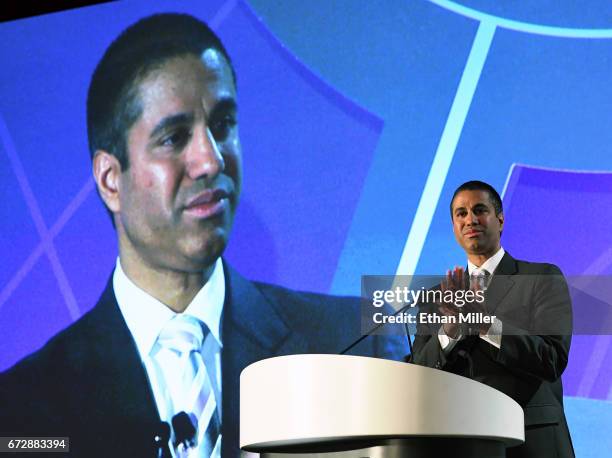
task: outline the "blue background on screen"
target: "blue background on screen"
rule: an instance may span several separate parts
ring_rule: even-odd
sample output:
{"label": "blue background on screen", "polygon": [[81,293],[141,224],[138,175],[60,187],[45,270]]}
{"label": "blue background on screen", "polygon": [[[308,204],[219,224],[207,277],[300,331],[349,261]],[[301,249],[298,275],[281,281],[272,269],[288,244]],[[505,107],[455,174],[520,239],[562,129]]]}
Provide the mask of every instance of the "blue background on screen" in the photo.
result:
{"label": "blue background on screen", "polygon": [[[115,234],[92,183],[85,124],[85,98],[90,75],[107,45],[128,24],[157,11],[185,11],[210,22],[228,49],[238,74],[239,114],[245,173],[244,190],[226,258],[247,277],[300,289],[341,294],[359,294],[361,275],[405,273],[437,274],[466,261],[453,237],[447,205],[455,187],[468,179],[481,179],[505,191],[506,226],[502,243],[516,258],[557,263],[568,274],[612,274],[612,174],[612,130],[609,123],[612,104],[612,11],[606,2],[541,2],[538,9],[531,4],[478,1],[452,2],[416,0],[404,2],[297,0],[283,2],[218,0],[177,3],[160,1],[100,5],[1,25],[0,71],[0,253],[0,371],[41,345],[92,307],[107,281],[116,259]],[[575,337],[564,379],[568,418],[578,456],[607,456],[612,444],[607,432],[612,424],[612,348],[610,335]]]}

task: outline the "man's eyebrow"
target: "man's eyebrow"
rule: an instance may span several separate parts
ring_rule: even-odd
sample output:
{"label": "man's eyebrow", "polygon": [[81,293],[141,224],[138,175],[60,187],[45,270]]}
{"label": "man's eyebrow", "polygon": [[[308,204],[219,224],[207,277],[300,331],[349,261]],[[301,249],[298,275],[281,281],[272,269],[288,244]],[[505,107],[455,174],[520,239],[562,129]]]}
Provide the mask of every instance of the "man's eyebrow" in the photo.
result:
{"label": "man's eyebrow", "polygon": [[182,125],[189,124],[193,122],[194,116],[192,113],[180,113],[166,117],[159,121],[152,131],[149,137],[155,137],[160,133],[170,128],[178,125]]}

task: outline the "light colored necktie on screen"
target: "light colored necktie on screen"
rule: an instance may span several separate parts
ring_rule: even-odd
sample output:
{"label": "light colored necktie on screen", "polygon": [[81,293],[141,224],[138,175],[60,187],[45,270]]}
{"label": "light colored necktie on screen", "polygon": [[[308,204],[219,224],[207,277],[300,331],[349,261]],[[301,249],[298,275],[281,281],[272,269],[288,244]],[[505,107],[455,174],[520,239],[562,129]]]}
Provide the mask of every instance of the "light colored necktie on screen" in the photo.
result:
{"label": "light colored necktie on screen", "polygon": [[[196,318],[188,315],[179,314],[167,323],[162,330],[158,338],[158,342],[162,349],[174,352],[179,359],[178,370],[173,374],[164,374],[174,407],[174,414],[184,411],[191,419],[197,431],[197,446],[181,452],[180,456],[203,457],[219,456],[220,447],[216,446],[220,436],[220,420],[215,397],[211,382],[211,375],[207,370],[201,353],[205,339],[214,339],[206,325]],[[215,455],[212,454],[215,449]]]}

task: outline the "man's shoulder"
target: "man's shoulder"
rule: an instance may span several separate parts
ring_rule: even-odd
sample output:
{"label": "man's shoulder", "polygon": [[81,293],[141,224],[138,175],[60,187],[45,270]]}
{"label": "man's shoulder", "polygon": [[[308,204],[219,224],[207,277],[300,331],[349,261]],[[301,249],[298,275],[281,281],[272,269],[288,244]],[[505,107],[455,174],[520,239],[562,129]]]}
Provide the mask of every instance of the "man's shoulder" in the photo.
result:
{"label": "man's shoulder", "polygon": [[563,275],[561,269],[556,265],[551,263],[535,262],[523,260],[514,259],[517,269],[518,274],[524,274],[528,275],[532,274],[547,275]]}
{"label": "man's shoulder", "polygon": [[253,285],[268,299],[272,301],[282,301],[289,300],[305,306],[316,307],[328,306],[331,303],[347,306],[354,306],[359,304],[359,297],[349,296],[339,296],[322,293],[291,289],[283,286],[261,282],[253,282]]}
{"label": "man's shoulder", "polygon": [[[361,305],[361,298],[353,296],[336,296],[327,294],[294,290],[281,286],[264,283],[254,282],[254,287],[274,306],[285,321],[292,330],[308,338],[316,337],[316,348],[328,350],[323,352],[339,352],[354,342],[362,336],[363,329]],[[379,335],[373,335],[352,350],[350,354],[373,356],[396,360],[401,360],[406,353],[404,336],[383,333]]]}
{"label": "man's shoulder", "polygon": [[87,360],[92,351],[90,336],[93,330],[96,312],[92,310],[74,323],[51,338],[43,347],[21,360],[4,372],[0,373],[0,408],[9,419],[0,414],[0,424],[4,427],[19,427],[18,417],[25,416],[22,424],[28,424],[27,416],[37,411],[40,418],[51,418],[55,415],[59,420],[60,410],[64,408],[74,394],[75,388],[84,388],[79,384],[85,380],[83,373],[88,370]]}
{"label": "man's shoulder", "polygon": [[120,313],[115,314],[116,301],[110,279],[94,307],[89,310],[74,322],[50,338],[43,347],[21,360],[7,372],[38,365],[43,363],[56,364],[60,362],[64,364],[71,364],[71,359],[76,357],[79,361],[90,348],[96,337],[106,332],[100,326],[111,326],[117,322],[116,320]]}
{"label": "man's shoulder", "polygon": [[237,302],[258,300],[257,296],[274,306],[278,304],[282,304],[284,310],[284,304],[292,304],[293,307],[302,307],[314,309],[321,308],[327,306],[331,303],[347,306],[358,304],[359,299],[354,297],[340,297],[322,293],[297,290],[278,285],[265,282],[248,279],[226,262],[224,263],[226,282],[226,288],[229,288],[231,298]]}
{"label": "man's shoulder", "polygon": [[253,282],[254,287],[273,305],[280,310],[282,315],[292,321],[305,319],[315,322],[329,321],[339,319],[343,316],[358,316],[359,312],[360,300],[358,297],[348,296],[336,296],[322,293],[296,290],[281,286],[267,283],[257,282]]}
{"label": "man's shoulder", "polygon": [[49,380],[53,378],[59,380],[69,377],[70,373],[82,365],[83,360],[87,358],[92,342],[92,335],[96,330],[99,312],[99,304],[75,322],[53,336],[39,349],[19,361],[14,365],[0,374],[0,387],[6,382],[14,386],[22,384],[38,384],[41,379]]}
{"label": "man's shoulder", "polygon": [[19,361],[7,370],[0,374],[0,390],[8,387],[13,391],[24,390],[28,393],[41,389],[42,385],[47,389],[62,389],[63,385],[70,384],[71,379],[83,371],[85,364],[93,353],[96,340],[99,340],[100,334],[105,332],[100,325],[109,319],[104,318],[109,309],[107,305],[109,291],[108,286],[96,305],[76,321],[52,337],[39,349]]}

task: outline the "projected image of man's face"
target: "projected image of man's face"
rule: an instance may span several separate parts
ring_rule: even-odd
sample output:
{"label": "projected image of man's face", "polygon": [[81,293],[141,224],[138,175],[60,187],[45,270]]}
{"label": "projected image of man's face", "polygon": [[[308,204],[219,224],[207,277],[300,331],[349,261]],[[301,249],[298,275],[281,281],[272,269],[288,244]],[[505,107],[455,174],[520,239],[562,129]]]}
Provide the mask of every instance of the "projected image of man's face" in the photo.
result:
{"label": "projected image of man's face", "polygon": [[171,58],[148,74],[139,85],[139,93],[142,115],[127,134],[130,167],[120,175],[120,198],[119,223],[122,247],[127,247],[149,265],[183,271],[197,271],[211,265],[223,251],[228,239],[241,187],[241,150],[237,124],[236,92],[229,64],[217,50],[207,49],[200,58],[190,55]]}

